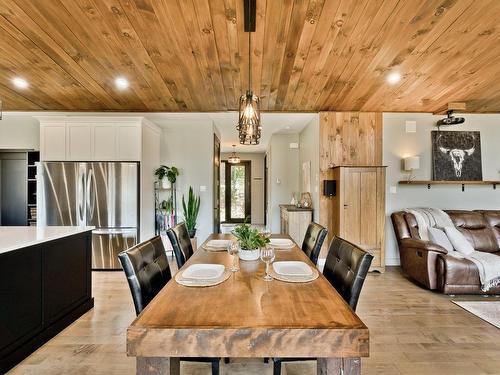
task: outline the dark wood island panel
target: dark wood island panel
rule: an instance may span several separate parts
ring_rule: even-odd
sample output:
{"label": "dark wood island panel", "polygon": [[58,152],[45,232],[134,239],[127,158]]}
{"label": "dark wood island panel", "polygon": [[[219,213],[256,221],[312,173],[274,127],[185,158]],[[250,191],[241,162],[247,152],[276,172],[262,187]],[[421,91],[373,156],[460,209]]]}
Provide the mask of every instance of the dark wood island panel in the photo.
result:
{"label": "dark wood island panel", "polygon": [[0,254],[0,373],[6,372],[93,307],[94,303],[91,291],[91,230]]}

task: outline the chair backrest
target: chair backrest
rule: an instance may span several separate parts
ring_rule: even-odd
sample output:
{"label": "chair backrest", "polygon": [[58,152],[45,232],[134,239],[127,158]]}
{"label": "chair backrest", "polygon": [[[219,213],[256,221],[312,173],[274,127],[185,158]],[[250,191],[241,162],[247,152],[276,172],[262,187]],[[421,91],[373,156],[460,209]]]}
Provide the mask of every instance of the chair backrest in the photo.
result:
{"label": "chair backrest", "polygon": [[147,241],[145,241],[133,247],[118,254],[118,257],[126,275],[133,299],[137,316],[167,283],[171,278],[171,272],[165,250],[160,235]]}
{"label": "chair backrest", "polygon": [[335,237],[331,242],[323,273],[332,285],[349,305],[355,311],[363,284],[373,258],[371,254],[361,249],[355,245],[339,237]]}
{"label": "chair backrest", "polygon": [[302,245],[302,249],[305,253],[316,266],[319,254],[322,246],[327,234],[327,229],[320,225],[314,222],[311,222],[308,227]]}
{"label": "chair backrest", "polygon": [[185,223],[181,223],[167,230],[167,234],[172,246],[176,259],[177,265],[180,269],[185,263],[194,253],[188,231]]}

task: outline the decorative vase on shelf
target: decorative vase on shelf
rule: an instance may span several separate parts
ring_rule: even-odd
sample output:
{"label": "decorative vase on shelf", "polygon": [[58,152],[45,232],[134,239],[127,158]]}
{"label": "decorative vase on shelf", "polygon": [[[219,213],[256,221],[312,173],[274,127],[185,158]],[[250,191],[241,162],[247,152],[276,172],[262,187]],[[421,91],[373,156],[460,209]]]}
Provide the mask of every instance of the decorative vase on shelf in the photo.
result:
{"label": "decorative vase on shelf", "polygon": [[165,178],[161,180],[161,185],[162,189],[169,189],[171,186],[171,184],[169,180]]}
{"label": "decorative vase on shelf", "polygon": [[254,261],[259,259],[260,255],[260,250],[258,249],[249,250],[240,248],[239,252],[238,253],[240,260],[249,261]]}

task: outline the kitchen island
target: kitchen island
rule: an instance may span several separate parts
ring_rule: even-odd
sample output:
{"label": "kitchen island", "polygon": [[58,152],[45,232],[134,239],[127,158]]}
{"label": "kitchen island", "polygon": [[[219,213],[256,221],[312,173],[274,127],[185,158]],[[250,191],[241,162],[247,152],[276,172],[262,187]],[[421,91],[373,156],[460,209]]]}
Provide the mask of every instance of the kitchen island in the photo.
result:
{"label": "kitchen island", "polygon": [[0,373],[4,373],[93,307],[91,288],[92,227],[0,227]]}

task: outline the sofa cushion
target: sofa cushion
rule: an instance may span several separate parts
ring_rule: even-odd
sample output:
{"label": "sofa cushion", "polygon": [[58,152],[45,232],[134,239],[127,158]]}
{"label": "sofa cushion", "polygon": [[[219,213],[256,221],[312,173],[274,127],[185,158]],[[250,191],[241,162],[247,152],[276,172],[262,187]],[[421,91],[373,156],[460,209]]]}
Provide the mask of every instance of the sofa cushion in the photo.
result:
{"label": "sofa cushion", "polygon": [[471,243],[467,240],[463,234],[454,227],[446,227],[445,230],[447,236],[453,246],[455,250],[464,255],[468,255],[474,252],[474,249]]}
{"label": "sofa cushion", "polygon": [[406,212],[404,215],[406,223],[407,223],[409,231],[410,231],[411,238],[420,239],[420,236],[418,232],[418,225],[416,220],[413,214]]}
{"label": "sofa cushion", "polygon": [[446,234],[443,230],[437,228],[430,227],[428,230],[429,240],[441,246],[450,252],[454,250],[453,246],[448,238]]}
{"label": "sofa cushion", "polygon": [[[446,211],[454,223],[456,227],[472,245],[476,251],[491,252],[495,252],[499,250],[500,243],[500,239],[495,232],[496,230],[491,227],[483,212],[477,211],[450,210]],[[498,228],[499,231],[498,236],[500,236],[500,228]]]}
{"label": "sofa cushion", "polygon": [[446,212],[450,217],[453,222],[457,228],[472,229],[482,229],[487,227],[488,225],[487,221],[481,213],[472,211],[456,210],[448,210],[444,212]]}
{"label": "sofa cushion", "polygon": [[492,229],[495,235],[497,241],[497,245],[500,250],[500,211],[485,211],[479,210],[476,212],[478,212],[482,213],[485,219],[488,223],[489,225]]}

